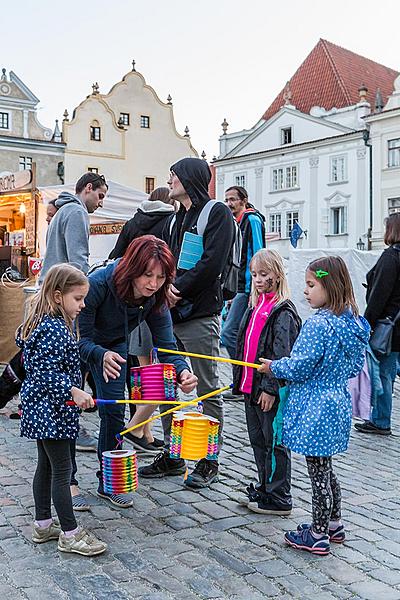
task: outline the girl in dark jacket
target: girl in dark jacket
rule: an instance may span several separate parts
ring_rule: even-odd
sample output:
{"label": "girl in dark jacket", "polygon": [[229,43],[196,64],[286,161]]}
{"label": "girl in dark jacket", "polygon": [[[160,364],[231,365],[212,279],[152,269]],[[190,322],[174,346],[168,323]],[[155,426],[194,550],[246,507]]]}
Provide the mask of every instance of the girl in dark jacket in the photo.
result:
{"label": "girl in dark jacket", "polygon": [[[388,317],[394,319],[400,310],[400,213],[395,213],[386,220],[384,243],[389,246],[382,254],[375,265],[367,274],[367,307],[364,315],[373,330],[379,320]],[[400,348],[400,320],[398,320],[394,328],[391,349],[391,353],[387,356],[378,357],[380,369],[380,376],[384,392],[378,396],[376,404],[373,408],[370,421],[355,424],[356,430],[365,433],[391,435],[391,420],[393,385],[396,376],[397,364]]]}
{"label": "girl in dark jacket", "polygon": [[[253,450],[258,472],[259,480],[257,485],[250,484],[247,488],[247,497],[244,503],[251,511],[266,514],[289,515],[292,508],[290,451],[282,445],[273,446],[273,424],[279,405],[279,382],[271,376],[262,374],[253,369],[244,367],[234,367],[234,393],[244,393],[246,417],[249,437]],[[279,254],[272,250],[261,249],[253,257],[250,264],[252,280],[251,306],[244,315],[238,334],[237,357],[247,362],[257,362],[260,356],[277,359],[290,355],[291,349],[300,330],[301,322],[295,307],[289,299],[289,291],[282,260]]]}

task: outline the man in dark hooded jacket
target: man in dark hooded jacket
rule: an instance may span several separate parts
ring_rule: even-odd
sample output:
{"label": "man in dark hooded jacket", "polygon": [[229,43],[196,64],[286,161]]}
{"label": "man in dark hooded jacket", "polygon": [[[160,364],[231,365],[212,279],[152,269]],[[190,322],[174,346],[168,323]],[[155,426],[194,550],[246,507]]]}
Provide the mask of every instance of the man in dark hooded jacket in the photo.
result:
{"label": "man in dark hooded jacket", "polygon": [[[179,268],[179,262],[185,233],[198,234],[197,223],[202,210],[209,201],[208,188],[211,177],[209,166],[205,161],[197,158],[184,158],[172,166],[169,182],[170,198],[180,203],[179,211],[173,221],[166,225],[164,236],[178,262],[178,268],[174,284],[170,287],[169,298],[172,308],[171,312],[174,323],[174,331],[179,347],[186,351],[215,356],[219,355],[220,322],[219,317],[223,304],[221,277],[230,255],[235,239],[235,224],[229,208],[223,202],[215,202],[210,211],[202,238],[203,252],[192,268]],[[191,359],[192,368],[198,379],[198,396],[204,395],[219,388],[218,367],[216,362],[202,359]],[[183,459],[170,459],[167,453],[161,453],[150,466],[141,468],[139,472],[144,477],[159,477],[184,473],[186,468]],[[218,462],[202,459],[197,464],[194,470],[186,480],[187,486],[195,488],[205,487],[218,479]],[[220,422],[220,436],[222,431],[223,417],[223,402],[220,396],[208,399],[204,403],[204,413],[217,418]],[[163,424],[165,439],[169,444],[171,421],[170,417],[163,417]]]}

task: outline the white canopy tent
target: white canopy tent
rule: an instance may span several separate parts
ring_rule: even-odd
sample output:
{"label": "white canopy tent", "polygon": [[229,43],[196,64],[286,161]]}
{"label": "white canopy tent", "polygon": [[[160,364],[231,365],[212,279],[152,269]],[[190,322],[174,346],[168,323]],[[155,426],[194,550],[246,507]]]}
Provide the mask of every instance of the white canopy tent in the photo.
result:
{"label": "white canopy tent", "polygon": [[[109,180],[107,182],[109,186],[108,192],[104,202],[103,208],[99,208],[96,212],[90,215],[90,222],[92,226],[96,224],[103,225],[125,222],[133,216],[143,200],[149,196],[145,193]],[[46,220],[46,211],[45,207],[49,201],[55,199],[64,191],[75,194],[75,184],[65,184],[67,185],[39,187],[40,192],[43,204],[39,206],[38,226],[40,255],[44,256],[46,243],[45,242],[47,227]],[[105,259],[114,246],[117,238],[117,234],[106,233],[108,234],[95,234],[90,236],[90,263],[93,264]]]}

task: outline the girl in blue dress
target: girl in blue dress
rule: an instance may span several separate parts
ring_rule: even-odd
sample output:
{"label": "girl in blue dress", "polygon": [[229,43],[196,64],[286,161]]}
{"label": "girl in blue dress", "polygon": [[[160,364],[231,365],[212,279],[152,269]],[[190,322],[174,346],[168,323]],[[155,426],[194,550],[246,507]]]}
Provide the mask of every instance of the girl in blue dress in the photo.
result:
{"label": "girl in blue dress", "polygon": [[352,411],[351,398],[347,388],[348,379],[354,377],[361,371],[364,361],[364,353],[369,337],[370,328],[367,321],[359,314],[348,269],[341,257],[323,257],[310,263],[306,271],[304,295],[311,307],[318,312],[306,321],[293,347],[290,357],[274,361],[260,359],[264,364],[259,370],[264,373],[272,373],[276,378],[287,381],[289,390],[283,424],[283,444],[295,452],[305,456],[312,489],[312,524],[302,524],[294,531],[285,533],[285,542],[295,548],[305,550],[315,554],[324,555],[330,553],[330,542],[344,542],[345,534],[341,518],[341,492],[339,483],[332,467],[332,456],[347,450],[350,432]]}
{"label": "girl in blue dress", "polygon": [[[69,264],[60,264],[52,267],[47,273],[42,286],[34,299],[27,317],[17,335],[17,344],[22,348],[26,375],[20,391],[22,403],[21,436],[37,440],[38,462],[33,481],[33,493],[35,505],[35,521],[33,527],[32,541],[40,544],[57,538],[59,551],[91,556],[103,553],[108,546],[85,530],[78,528],[73,511],[70,484],[72,467],[70,451],[70,441],[76,439],[79,429],[79,409],[91,408],[94,403],[90,395],[80,389],[81,384],[80,361],[77,344],[73,329],[73,322],[85,305],[84,300],[89,288],[85,274]],[[59,521],[54,521],[51,516],[51,499],[54,505]],[[68,406],[66,401],[75,401],[75,406]]]}

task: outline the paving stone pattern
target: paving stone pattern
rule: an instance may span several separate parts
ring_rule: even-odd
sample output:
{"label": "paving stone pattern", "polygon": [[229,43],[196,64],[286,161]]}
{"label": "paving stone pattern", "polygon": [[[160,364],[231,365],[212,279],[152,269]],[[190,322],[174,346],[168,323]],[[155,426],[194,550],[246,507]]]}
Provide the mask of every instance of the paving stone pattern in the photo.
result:
{"label": "paving stone pattern", "polygon": [[[303,458],[294,455],[292,473],[294,509],[290,518],[252,514],[236,502],[238,495],[250,481],[256,481],[252,452],[248,442],[242,403],[226,402],[225,446],[222,453],[220,482],[207,489],[196,492],[185,489],[181,477],[141,481],[131,509],[119,509],[96,497],[96,454],[78,453],[79,477],[82,489],[88,493],[92,506],[92,513],[80,513],[77,519],[110,545],[106,554],[92,559],[57,552],[55,541],[36,546],[30,541],[33,506],[31,485],[35,464],[36,442],[19,438],[19,423],[8,418],[13,405],[0,412],[0,597],[18,599],[69,599],[73,600],[110,599],[166,600],[177,599],[288,600],[293,598],[327,600],[400,600],[400,510],[399,445],[400,413],[397,407],[400,389],[395,392],[394,435],[388,438],[368,436],[353,432],[349,452],[336,458],[334,462],[342,485],[347,540],[344,545],[334,546],[330,557],[315,557],[286,548],[282,532],[310,519],[310,487]],[[98,427],[97,413],[84,416],[83,422],[94,435]],[[221,367],[221,381],[229,381],[229,366]],[[150,458],[140,458],[140,464],[148,463]]]}

